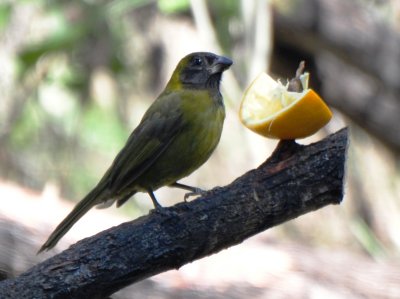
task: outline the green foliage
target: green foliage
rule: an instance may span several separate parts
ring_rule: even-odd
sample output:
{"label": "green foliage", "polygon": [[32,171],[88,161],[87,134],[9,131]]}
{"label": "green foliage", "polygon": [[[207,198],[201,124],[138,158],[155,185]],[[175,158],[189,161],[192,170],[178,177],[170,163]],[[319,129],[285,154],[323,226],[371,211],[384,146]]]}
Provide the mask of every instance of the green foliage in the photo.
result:
{"label": "green foliage", "polygon": [[[40,40],[28,44],[18,53],[19,71],[20,77],[22,78],[31,72],[40,60],[41,58],[53,55],[65,54],[68,58],[71,70],[74,76],[70,76],[68,83],[70,88],[82,91],[81,96],[87,96],[89,79],[94,68],[98,67],[102,65],[116,73],[123,73],[126,69],[121,56],[121,47],[124,34],[118,21],[108,21],[106,7],[100,4],[95,4],[89,5],[84,2],[76,2],[72,4],[56,5],[54,4],[48,12],[48,18],[54,19],[54,25],[49,34]],[[72,21],[66,10],[74,11],[76,15]],[[104,47],[104,51],[99,53],[93,50],[99,50]]]}
{"label": "green foliage", "polygon": [[356,217],[353,221],[351,226],[351,230],[361,246],[367,252],[373,257],[377,259],[384,257],[386,255],[386,251],[383,245],[379,240],[369,225],[359,217]]}
{"label": "green foliage", "polygon": [[79,135],[81,142],[89,147],[98,149],[104,152],[112,152],[116,155],[116,151],[122,148],[129,133],[128,129],[122,124],[115,111],[114,112],[109,109],[105,109],[95,105],[92,105],[85,110],[82,121],[81,128]]}
{"label": "green foliage", "polygon": [[23,112],[20,119],[15,124],[10,135],[10,144],[14,150],[29,149],[35,141],[38,135],[38,132],[43,128],[44,124],[42,121],[44,114],[43,110],[41,109],[36,101],[28,101],[24,107]]}
{"label": "green foliage", "polygon": [[232,49],[232,42],[231,35],[229,31],[231,21],[235,18],[238,18],[240,13],[240,1],[221,0],[219,1],[208,1],[209,8],[213,18],[214,26],[215,24],[216,33],[221,44],[224,49]]}
{"label": "green foliage", "polygon": [[[134,0],[90,1],[79,0],[75,1],[12,1],[0,4],[0,32],[7,30],[14,12],[18,13],[22,7],[31,9],[35,32],[25,36],[13,57],[17,69],[16,84],[20,97],[26,98],[21,109],[22,113],[11,127],[10,137],[4,147],[18,156],[18,160],[13,167],[22,168],[33,161],[37,168],[26,167],[20,171],[37,182],[31,185],[39,186],[50,179],[60,184],[64,195],[81,195],[93,186],[101,173],[125,142],[128,135],[132,128],[125,125],[130,117],[126,109],[128,100],[139,98],[145,101],[150,100],[140,95],[155,89],[154,83],[147,79],[160,76],[150,73],[158,70],[148,66],[156,57],[149,56],[150,42],[159,47],[158,42],[148,37],[142,26],[149,20],[140,18],[142,10],[144,16],[153,15],[155,11],[173,18],[190,11],[190,0]],[[231,18],[237,16],[239,3],[232,1],[207,1],[213,22],[226,49],[230,47],[229,40],[228,24]],[[106,104],[100,103],[103,95],[93,94],[93,88],[99,69],[110,76],[115,84],[109,99],[105,99]],[[38,167],[43,169],[43,173],[37,173]],[[26,28],[31,28],[26,24],[20,24]],[[16,106],[18,102],[8,101]]]}
{"label": "green foliage", "polygon": [[0,33],[1,33],[5,30],[7,25],[8,25],[12,11],[12,7],[10,3],[0,3]]}
{"label": "green foliage", "polygon": [[[190,0],[135,0],[89,1],[77,1],[61,1],[11,2],[0,5],[0,32],[7,29],[14,11],[25,5],[31,7],[35,15],[35,26],[41,28],[39,34],[27,34],[13,57],[17,66],[17,76],[19,96],[27,98],[22,107],[22,114],[11,127],[10,137],[5,146],[9,151],[17,154],[19,161],[13,166],[20,169],[34,161],[38,168],[43,168],[43,174],[26,167],[20,170],[37,182],[44,182],[50,179],[60,184],[64,193],[75,197],[84,193],[96,182],[104,169],[123,145],[132,128],[125,126],[130,115],[126,110],[128,99],[142,99],[141,95],[155,88],[153,83],[145,78],[153,78],[154,68],[147,67],[147,61],[154,61],[154,57],[145,56],[150,54],[146,40],[147,36],[142,26],[146,19],[137,20],[139,14],[135,15],[135,10],[154,13],[154,9],[171,17],[190,11]],[[238,4],[231,1],[207,1],[220,37],[225,39],[226,48],[229,48],[227,25],[230,19],[237,14]],[[116,85],[107,104],[97,102],[94,98],[103,96],[93,94],[93,85],[99,69],[110,76]],[[40,187],[40,183],[30,184]],[[142,53],[133,52],[139,49]],[[149,100],[144,96],[143,101]],[[152,41],[158,46],[157,41]]]}
{"label": "green foliage", "polygon": [[106,8],[110,16],[114,18],[116,17],[118,18],[119,17],[128,11],[139,8],[145,5],[147,5],[153,2],[154,1],[148,0],[114,0],[109,3]]}
{"label": "green foliage", "polygon": [[32,68],[38,61],[42,56],[46,54],[50,54],[56,52],[66,52],[71,51],[79,40],[84,38],[88,32],[86,27],[81,24],[72,27],[64,23],[60,28],[52,33],[52,35],[40,42],[29,45],[24,48],[19,54],[19,58],[21,65],[21,74],[24,74]]}
{"label": "green foliage", "polygon": [[190,8],[190,1],[188,0],[158,0],[158,7],[160,11],[166,14],[174,14],[184,12],[189,10]]}

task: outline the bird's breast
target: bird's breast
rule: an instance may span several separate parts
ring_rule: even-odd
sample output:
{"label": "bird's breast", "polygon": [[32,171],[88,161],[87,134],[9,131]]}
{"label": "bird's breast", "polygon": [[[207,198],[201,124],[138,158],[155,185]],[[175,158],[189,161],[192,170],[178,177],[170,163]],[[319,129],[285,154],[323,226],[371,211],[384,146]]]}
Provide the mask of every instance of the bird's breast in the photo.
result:
{"label": "bird's breast", "polygon": [[187,176],[206,162],[216,147],[220,139],[222,131],[225,114],[225,110],[220,98],[214,98],[208,93],[198,92],[186,97],[181,97],[180,109],[183,120],[180,130],[166,150],[151,167],[151,170],[143,174],[138,181],[137,190],[148,184],[153,190],[164,185],[168,185],[182,178]]}
{"label": "bird's breast", "polygon": [[219,141],[222,132],[223,124],[225,117],[225,110],[222,102],[222,98],[219,94],[213,96],[209,94],[205,95],[202,95],[197,98],[193,98],[189,103],[186,102],[183,106],[183,116],[189,116],[186,120],[187,126],[184,133],[191,141],[188,145],[187,152],[194,152],[195,156],[201,157],[201,158],[206,160],[215,148]]}

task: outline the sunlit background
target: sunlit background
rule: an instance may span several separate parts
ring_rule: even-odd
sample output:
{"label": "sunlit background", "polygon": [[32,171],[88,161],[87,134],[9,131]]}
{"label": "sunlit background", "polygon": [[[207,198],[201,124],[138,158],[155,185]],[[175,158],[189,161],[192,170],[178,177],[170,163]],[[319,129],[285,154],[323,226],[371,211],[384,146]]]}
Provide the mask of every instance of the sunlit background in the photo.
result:
{"label": "sunlit background", "polygon": [[[162,90],[179,59],[193,51],[210,51],[233,58],[234,66],[223,76],[222,87],[227,113],[222,139],[212,158],[196,172],[181,182],[207,189],[224,185],[259,165],[270,155],[277,143],[250,132],[239,122],[238,111],[244,89],[262,70],[283,81],[293,76],[300,60],[304,59],[312,78],[311,84],[329,104],[334,112],[334,119],[315,136],[297,141],[305,144],[319,140],[345,126],[349,126],[351,137],[348,154],[344,202],[338,206],[329,206],[262,233],[241,244],[210,257],[149,279],[119,292],[113,298],[160,298],[400,298],[400,174],[399,170],[400,132],[400,6],[397,0],[324,1],[278,0],[207,1],[199,0],[29,1],[5,0],[0,3],[0,277],[14,277],[40,261],[66,248],[72,243],[110,227],[148,213],[153,205],[146,194],[138,194],[120,209],[92,210],[70,231],[54,250],[36,257],[36,251],[54,228],[72,208],[100,179],[149,105]],[[162,188],[155,193],[161,204],[167,206],[183,200],[184,191]]]}

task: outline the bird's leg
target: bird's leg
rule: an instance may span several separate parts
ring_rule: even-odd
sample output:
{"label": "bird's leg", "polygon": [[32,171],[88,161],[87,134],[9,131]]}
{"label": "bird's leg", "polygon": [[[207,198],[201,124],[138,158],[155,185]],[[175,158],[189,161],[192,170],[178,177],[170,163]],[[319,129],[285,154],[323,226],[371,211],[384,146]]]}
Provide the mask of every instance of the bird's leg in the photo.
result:
{"label": "bird's leg", "polygon": [[199,188],[183,184],[176,182],[168,186],[178,188],[190,191],[194,193],[200,193],[205,191]]}
{"label": "bird's leg", "polygon": [[185,203],[186,202],[188,197],[192,196],[201,195],[205,193],[206,191],[200,188],[187,185],[176,182],[168,186],[178,188],[190,191],[190,192],[185,194],[184,199]]}
{"label": "bird's leg", "polygon": [[158,202],[153,192],[153,190],[149,189],[148,188],[147,192],[149,195],[151,199],[156,210],[159,211],[163,210],[163,208]]}
{"label": "bird's leg", "polygon": [[158,202],[154,194],[152,189],[148,189],[147,192],[149,195],[154,205],[155,209],[155,210],[150,211],[152,212],[154,211],[156,213],[161,214],[161,215],[170,217],[172,216],[176,216],[179,214],[175,211],[172,211],[167,208],[162,207]]}

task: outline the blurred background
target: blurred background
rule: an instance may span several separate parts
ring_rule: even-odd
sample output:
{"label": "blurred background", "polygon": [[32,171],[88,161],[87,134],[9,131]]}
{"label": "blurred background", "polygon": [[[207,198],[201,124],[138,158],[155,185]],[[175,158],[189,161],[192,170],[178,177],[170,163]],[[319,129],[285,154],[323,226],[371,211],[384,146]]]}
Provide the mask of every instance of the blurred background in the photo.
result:
{"label": "blurred background", "polygon": [[[147,194],[139,194],[120,209],[92,210],[70,231],[54,250],[36,257],[36,252],[51,232],[73,207],[99,180],[147,108],[162,90],[179,59],[192,51],[209,51],[231,57],[235,65],[223,76],[222,87],[227,113],[222,139],[212,158],[196,172],[181,182],[207,189],[226,184],[262,163],[272,152],[277,143],[254,134],[239,123],[238,111],[243,91],[260,72],[265,71],[284,81],[293,76],[300,60],[306,60],[306,70],[311,73],[311,87],[316,90],[334,111],[334,119],[316,135],[297,142],[305,144],[319,140],[345,126],[350,128],[345,195],[341,206],[329,206],[267,231],[213,256],[151,278],[116,293],[112,298],[169,298],[400,298],[400,2],[396,0],[237,0],[124,0],[32,1],[2,0],[0,8],[0,277],[14,277],[38,262],[66,248],[70,244],[112,226],[148,213],[152,206]],[[183,200],[184,191],[162,188],[155,193],[161,204],[170,205]]]}

